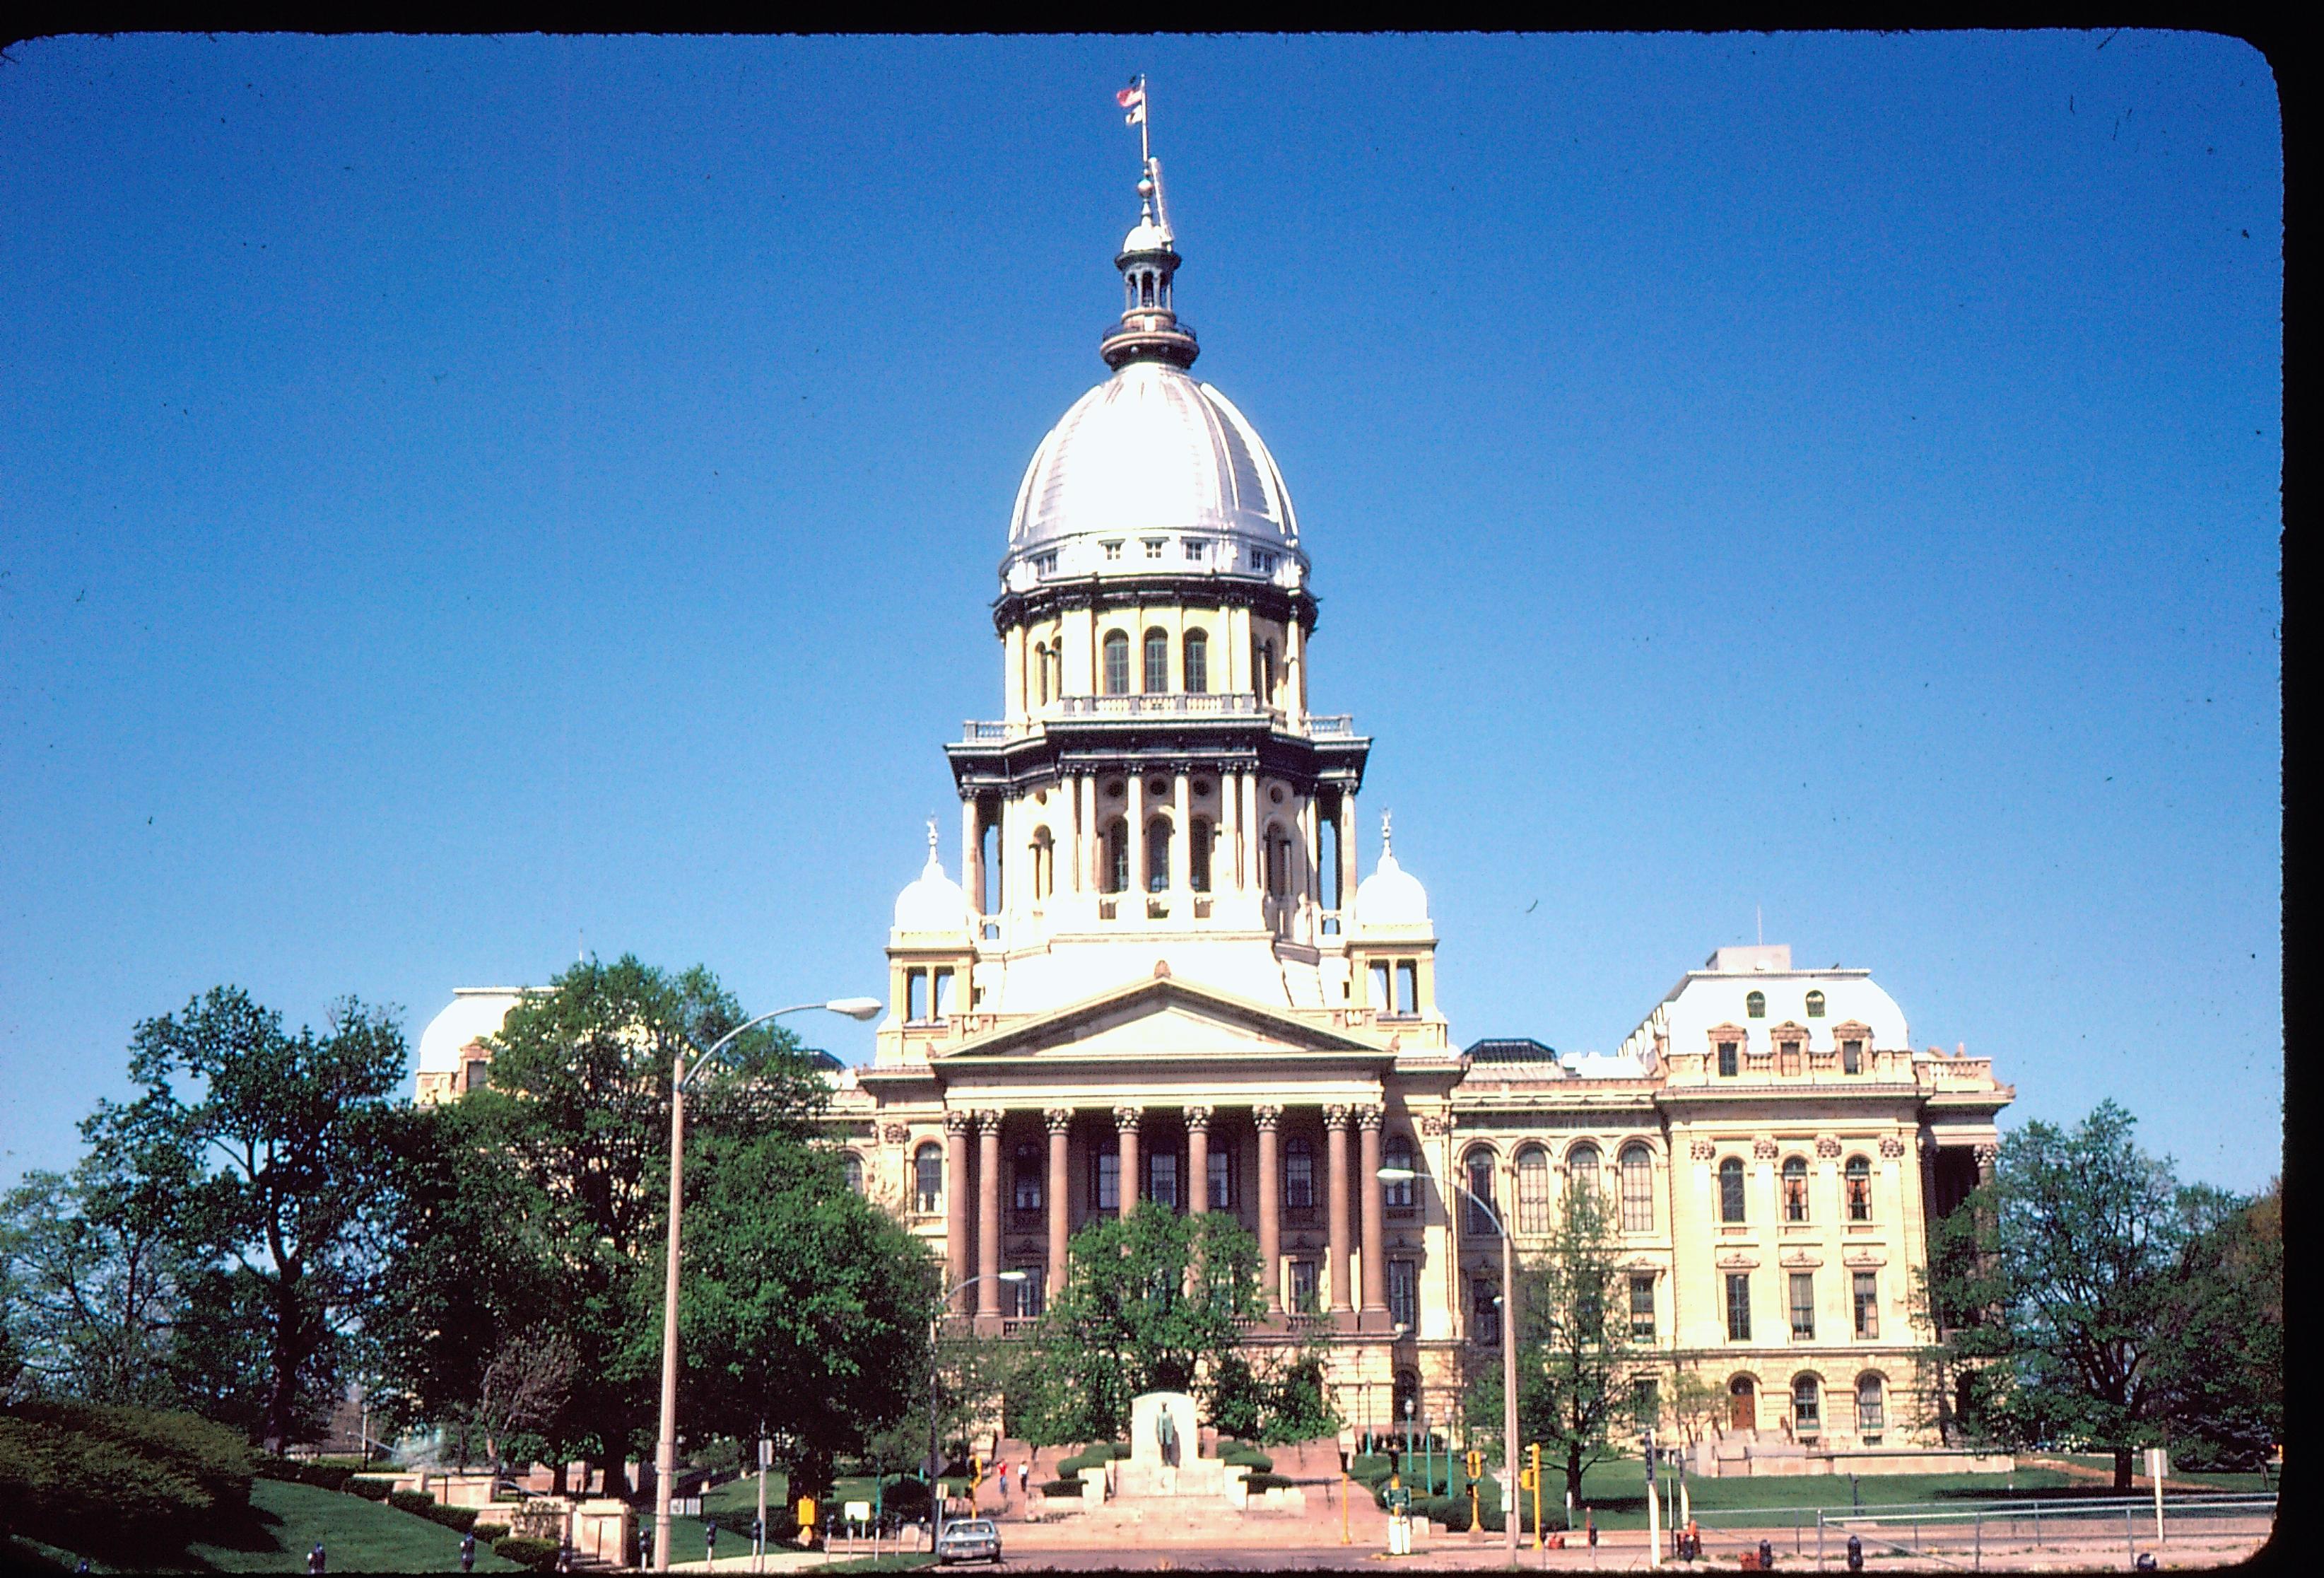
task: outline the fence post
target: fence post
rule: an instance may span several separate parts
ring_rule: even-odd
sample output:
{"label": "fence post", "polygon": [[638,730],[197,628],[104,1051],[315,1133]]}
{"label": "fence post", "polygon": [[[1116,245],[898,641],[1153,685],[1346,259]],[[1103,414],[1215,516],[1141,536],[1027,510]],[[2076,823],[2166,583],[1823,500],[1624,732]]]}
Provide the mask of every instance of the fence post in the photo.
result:
{"label": "fence post", "polygon": [[1825,1517],[1823,1509],[1818,1508],[1819,1547],[1817,1568],[1820,1573],[1823,1569],[1825,1557]]}
{"label": "fence post", "polygon": [[1977,1512],[1974,1533],[1974,1570],[1981,1573],[1981,1555],[1982,1513],[1981,1509]]}
{"label": "fence post", "polygon": [[2131,1564],[2135,1569],[2136,1557],[2133,1516],[2131,1509],[2126,1506],[2124,1509],[2126,1534],[2126,1552]]}

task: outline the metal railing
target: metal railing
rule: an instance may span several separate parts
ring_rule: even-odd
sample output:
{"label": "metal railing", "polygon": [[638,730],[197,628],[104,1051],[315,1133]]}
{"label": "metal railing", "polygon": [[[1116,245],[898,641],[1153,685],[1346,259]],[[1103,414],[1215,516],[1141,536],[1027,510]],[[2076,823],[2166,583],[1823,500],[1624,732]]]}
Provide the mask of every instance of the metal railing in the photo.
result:
{"label": "metal railing", "polygon": [[[1840,1557],[1849,1536],[1893,1555],[1916,1557],[1966,1571],[1980,1571],[1987,1555],[2007,1562],[2034,1552],[2077,1547],[2092,1555],[2121,1549],[2135,1562],[2139,1549],[2168,1546],[2174,1530],[2182,1541],[2264,1540],[2275,1519],[2279,1500],[2273,1493],[2193,1492],[2164,1497],[2159,1516],[2153,1496],[2038,1499],[1968,1504],[1947,1502],[1814,1509],[1818,1567]],[[1767,1510],[1721,1514],[1721,1521],[1767,1527]],[[1804,1556],[1804,1525],[1794,1520],[1794,1554]]]}
{"label": "metal railing", "polygon": [[965,720],[962,731],[965,743],[1001,743],[1028,736],[1054,719],[1215,718],[1268,722],[1276,728],[1313,738],[1336,739],[1358,737],[1352,715],[1295,715],[1262,704],[1254,693],[1162,693],[1121,695],[1067,696],[1047,705],[1035,716],[1021,720]]}

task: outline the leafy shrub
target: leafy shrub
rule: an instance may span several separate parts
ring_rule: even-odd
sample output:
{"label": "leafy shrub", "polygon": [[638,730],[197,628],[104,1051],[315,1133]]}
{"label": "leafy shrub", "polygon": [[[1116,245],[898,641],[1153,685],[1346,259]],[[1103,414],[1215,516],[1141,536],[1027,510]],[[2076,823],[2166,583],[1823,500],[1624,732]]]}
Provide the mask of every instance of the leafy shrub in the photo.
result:
{"label": "leafy shrub", "polygon": [[1132,1446],[1127,1442],[1111,1443],[1105,1449],[1108,1455],[1112,1461],[1127,1461],[1132,1456]]}
{"label": "leafy shrub", "polygon": [[1256,1474],[1270,1473],[1273,1468],[1273,1459],[1268,1454],[1252,1448],[1238,1446],[1233,1452],[1221,1453],[1222,1463],[1247,1466]]}
{"label": "leafy shrub", "polygon": [[1287,1478],[1268,1472],[1255,1470],[1245,1478],[1244,1483],[1247,1490],[1254,1496],[1270,1489],[1282,1489],[1290,1486],[1294,1482]]}
{"label": "leafy shrub", "polygon": [[344,1491],[370,1500],[383,1502],[387,1500],[393,1485],[393,1480],[388,1477],[355,1475],[350,1477],[342,1488]]}
{"label": "leafy shrub", "polygon": [[36,1401],[0,1411],[0,1504],[12,1532],[68,1548],[97,1554],[160,1555],[178,1551],[193,1536],[246,1509],[251,1473],[248,1447],[237,1433],[190,1415],[67,1402]]}
{"label": "leafy shrub", "polygon": [[1039,1488],[1045,1496],[1052,1498],[1075,1497],[1083,1493],[1083,1484],[1077,1478],[1056,1479],[1046,1482]]}
{"label": "leafy shrub", "polygon": [[345,1490],[354,1472],[350,1467],[281,1458],[263,1457],[254,1462],[254,1472],[257,1477],[308,1485],[331,1491]]}
{"label": "leafy shrub", "polygon": [[559,1548],[556,1541],[512,1535],[495,1541],[491,1548],[495,1555],[535,1570],[553,1570]]}
{"label": "leafy shrub", "polygon": [[463,1533],[469,1532],[475,1526],[480,1509],[476,1508],[447,1506],[417,1490],[398,1490],[390,1491],[385,1499],[388,1504],[401,1510],[416,1515]]}

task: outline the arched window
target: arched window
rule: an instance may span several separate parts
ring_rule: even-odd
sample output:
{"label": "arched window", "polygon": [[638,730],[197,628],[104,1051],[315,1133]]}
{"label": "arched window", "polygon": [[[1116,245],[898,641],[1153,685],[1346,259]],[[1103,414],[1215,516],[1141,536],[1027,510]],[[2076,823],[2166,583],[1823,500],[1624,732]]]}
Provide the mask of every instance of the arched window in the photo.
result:
{"label": "arched window", "polygon": [[1720,1163],[1718,1173],[1720,1204],[1720,1221],[1727,1223],[1739,1223],[1745,1222],[1744,1167],[1740,1158],[1730,1157]]}
{"label": "arched window", "polygon": [[860,1195],[864,1193],[864,1167],[861,1156],[851,1150],[844,1153],[843,1166],[846,1187],[852,1192]]}
{"label": "arched window", "polygon": [[1794,1432],[1803,1436],[1813,1436],[1821,1432],[1821,1398],[1819,1380],[1810,1373],[1794,1377],[1792,1388],[1792,1406]]}
{"label": "arched window", "polygon": [[1190,885],[1195,892],[1209,892],[1212,887],[1212,857],[1214,835],[1213,824],[1208,819],[1197,817],[1190,820],[1189,872]]}
{"label": "arched window", "polygon": [[1747,1017],[1755,1020],[1766,1018],[1766,1005],[1765,993],[1756,990],[1748,993],[1746,1000]]}
{"label": "arched window", "polygon": [[1023,1214],[1038,1213],[1041,1209],[1044,1183],[1045,1161],[1041,1146],[1027,1141],[1014,1148],[1012,1158],[1012,1204],[1015,1212]]}
{"label": "arched window", "polygon": [[1054,840],[1048,829],[1045,826],[1036,830],[1030,847],[1033,897],[1037,900],[1049,898],[1054,892]]}
{"label": "arched window", "polygon": [[1172,828],[1167,817],[1157,817],[1148,821],[1146,832],[1146,858],[1145,886],[1148,892],[1163,892],[1169,885]]}
{"label": "arched window", "polygon": [[1756,1385],[1748,1375],[1738,1375],[1731,1380],[1729,1387],[1730,1405],[1729,1423],[1731,1428],[1738,1432],[1753,1432],[1757,1427]]}
{"label": "arched window", "polygon": [[1106,863],[1104,892],[1117,894],[1128,891],[1130,880],[1130,844],[1126,819],[1116,817],[1108,826],[1105,836],[1105,855]]}
{"label": "arched window", "polygon": [[1314,1161],[1312,1142],[1304,1136],[1293,1135],[1284,1140],[1284,1204],[1286,1209],[1311,1210],[1314,1204]]}
{"label": "arched window", "polygon": [[1165,631],[1156,627],[1146,633],[1143,644],[1143,690],[1148,694],[1159,694],[1168,690],[1168,636]]}
{"label": "arched window", "polygon": [[1568,1154],[1567,1162],[1570,1184],[1576,1190],[1594,1194],[1600,1187],[1600,1153],[1595,1146],[1585,1142],[1573,1148]]}
{"label": "arched window", "polygon": [[1652,1232],[1655,1222],[1651,1152],[1646,1145],[1635,1142],[1625,1147],[1619,1155],[1621,1229],[1629,1232]]}
{"label": "arched window", "polygon": [[1784,1220],[1787,1223],[1804,1223],[1809,1220],[1808,1201],[1807,1166],[1804,1158],[1794,1156],[1785,1158],[1782,1165],[1782,1192]]}
{"label": "arched window", "polygon": [[1183,660],[1184,689],[1189,694],[1206,694],[1208,690],[1207,675],[1207,637],[1206,632],[1197,630],[1187,632],[1184,639]]}
{"label": "arched window", "polygon": [[1036,643],[1032,650],[1036,679],[1038,704],[1046,705],[1049,699],[1049,672],[1047,644]]}
{"label": "arched window", "polygon": [[[1383,1149],[1384,1167],[1400,1171],[1416,1173],[1411,1140],[1407,1135],[1397,1132],[1388,1135]],[[1390,1209],[1409,1209],[1414,1205],[1416,1177],[1405,1177],[1384,1182],[1384,1205]]]}
{"label": "arched window", "polygon": [[1520,1233],[1546,1233],[1550,1229],[1550,1164],[1547,1151],[1539,1145],[1529,1145],[1518,1151],[1516,1161],[1517,1177],[1517,1228]]}
{"label": "arched window", "polygon": [[1885,1428],[1885,1403],[1883,1380],[1879,1375],[1868,1373],[1858,1380],[1856,1392],[1858,1433],[1867,1444],[1877,1444]]}
{"label": "arched window", "polygon": [[933,1142],[925,1142],[917,1149],[914,1158],[915,1208],[920,1214],[932,1214],[943,1209],[945,1167],[942,1147]]}
{"label": "arched window", "polygon": [[1267,865],[1267,885],[1269,895],[1277,899],[1289,898],[1292,888],[1292,847],[1290,836],[1278,826],[1270,827],[1266,836]]}
{"label": "arched window", "polygon": [[1872,1204],[1869,1161],[1863,1155],[1851,1156],[1846,1163],[1844,1171],[1848,1219],[1851,1222],[1868,1222],[1872,1220]]}
{"label": "arched window", "polygon": [[1812,1020],[1825,1017],[1826,1001],[1824,993],[1820,991],[1811,991],[1806,994],[1805,1006],[1806,1016]]}
{"label": "arched window", "polygon": [[1467,1232],[1472,1235],[1492,1236],[1494,1232],[1493,1218],[1498,1213],[1488,1213],[1494,1203],[1495,1157],[1489,1149],[1479,1147],[1467,1153],[1464,1165],[1469,1193],[1473,1197],[1469,1207]]}
{"label": "arched window", "polygon": [[1107,632],[1102,643],[1103,692],[1110,696],[1127,695],[1130,691],[1129,643],[1126,633],[1120,631]]}
{"label": "arched window", "polygon": [[1272,641],[1259,641],[1257,645],[1254,656],[1253,669],[1259,702],[1263,706],[1271,704],[1275,688],[1275,650]]}

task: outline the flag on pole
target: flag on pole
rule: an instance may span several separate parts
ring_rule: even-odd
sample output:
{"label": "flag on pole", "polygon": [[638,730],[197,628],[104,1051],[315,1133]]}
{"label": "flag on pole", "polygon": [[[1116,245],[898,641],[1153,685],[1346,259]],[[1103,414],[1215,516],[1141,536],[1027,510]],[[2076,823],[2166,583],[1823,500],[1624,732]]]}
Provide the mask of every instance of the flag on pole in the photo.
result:
{"label": "flag on pole", "polygon": [[1143,125],[1147,120],[1146,94],[1142,76],[1132,78],[1128,87],[1117,92],[1117,103],[1125,112],[1125,125]]}

